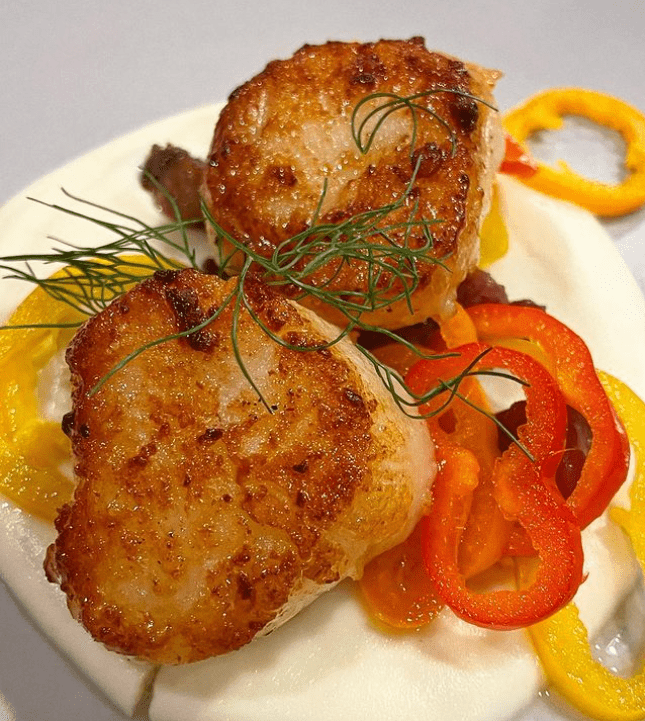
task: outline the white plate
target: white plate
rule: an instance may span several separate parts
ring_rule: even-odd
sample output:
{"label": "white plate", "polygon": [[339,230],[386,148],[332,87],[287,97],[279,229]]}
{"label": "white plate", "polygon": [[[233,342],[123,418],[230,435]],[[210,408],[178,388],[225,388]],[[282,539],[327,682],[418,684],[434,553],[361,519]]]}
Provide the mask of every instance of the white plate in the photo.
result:
{"label": "white plate", "polygon": [[[518,706],[530,704],[542,681],[538,666],[522,634],[489,634],[449,619],[408,638],[381,635],[365,618],[348,583],[326,596],[283,629],[230,656],[178,669],[164,669],[156,678],[149,712],[153,721],[243,720],[286,719],[303,720],[420,718],[501,720]],[[613,244],[593,218],[580,210],[535,194],[507,178],[501,184],[511,236],[511,253],[496,266],[495,276],[507,285],[512,297],[533,297],[584,336],[600,367],[619,376],[645,397],[645,304],[637,286]],[[157,123],[94,151],[38,182],[0,211],[0,254],[50,247],[47,235],[86,244],[98,238],[93,227],[27,200],[25,196],[69,205],[58,189],[127,212],[153,224],[159,218],[148,196],[138,187],[138,167],[151,144],[172,141],[202,156],[209,142],[217,107],[206,107]],[[52,529],[30,519],[7,502],[0,504],[0,571],[10,589],[45,634],[77,666],[116,707],[105,706],[106,720],[133,713],[152,672],[150,666],[130,662],[100,648],[69,618],[61,592],[45,581],[41,568],[44,549],[52,536]],[[587,568],[592,572],[578,599],[592,629],[597,629],[633,579],[634,568],[622,535],[601,519],[586,536]],[[0,314],[6,315],[28,289],[18,283],[3,281],[0,287]],[[554,709],[540,703],[521,718],[560,718]],[[604,552],[607,543],[614,550],[611,559]]]}

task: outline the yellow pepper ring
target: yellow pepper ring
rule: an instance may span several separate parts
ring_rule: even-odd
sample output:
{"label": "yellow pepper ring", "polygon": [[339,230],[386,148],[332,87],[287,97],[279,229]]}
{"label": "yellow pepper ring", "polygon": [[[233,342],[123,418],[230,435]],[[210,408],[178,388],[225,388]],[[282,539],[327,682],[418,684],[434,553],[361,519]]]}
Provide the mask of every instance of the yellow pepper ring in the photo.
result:
{"label": "yellow pepper ring", "polygon": [[[568,701],[588,716],[603,721],[642,721],[645,717],[645,666],[641,665],[634,675],[628,678],[620,677],[612,673],[593,657],[586,629],[580,620],[573,602],[550,618],[530,628],[529,632],[548,679]],[[611,518],[621,524],[629,536],[637,559],[645,573],[645,404],[625,384],[601,371],[600,378],[626,429],[634,452],[635,477],[630,490],[630,510],[615,507],[611,511]]]}
{"label": "yellow pepper ring", "polygon": [[624,163],[630,173],[623,183],[611,185],[588,179],[574,172],[561,160],[556,168],[538,162],[538,171],[529,178],[521,178],[522,182],[539,191],[577,204],[598,215],[615,216],[631,212],[645,204],[645,115],[632,106],[613,96],[593,91],[576,88],[550,89],[534,96],[525,103],[505,115],[504,122],[505,130],[523,145],[528,137],[536,131],[557,129],[561,127],[564,115],[575,115],[584,117],[619,132],[628,146]]}
{"label": "yellow pepper ring", "polygon": [[[64,475],[58,467],[60,463],[71,458],[69,441],[62,431],[60,423],[42,419],[38,399],[38,386],[39,374],[56,353],[67,345],[73,333],[73,328],[57,328],[37,327],[43,324],[64,324],[80,322],[87,317],[66,303],[54,301],[42,287],[38,287],[19,305],[6,324],[15,328],[0,331],[0,497],[5,496],[28,513],[49,521],[54,520],[60,507],[72,497],[73,482]],[[135,276],[147,277],[157,268],[143,256],[126,255],[122,260],[136,263],[129,270]],[[62,268],[51,277],[63,278],[79,275],[80,271],[75,268]],[[94,284],[87,292],[96,298],[101,297],[102,287]]]}

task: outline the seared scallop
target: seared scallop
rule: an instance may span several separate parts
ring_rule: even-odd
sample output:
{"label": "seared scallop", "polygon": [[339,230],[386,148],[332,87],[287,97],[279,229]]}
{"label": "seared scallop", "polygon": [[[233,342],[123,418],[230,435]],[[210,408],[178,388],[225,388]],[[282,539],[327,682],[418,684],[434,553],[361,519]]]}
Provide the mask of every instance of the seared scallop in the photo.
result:
{"label": "seared scallop", "polygon": [[[59,535],[48,551],[46,566],[50,580],[60,583],[72,612],[96,639],[118,652],[162,663],[185,663],[228,652],[277,627],[315,597],[346,577],[359,577],[367,560],[406,537],[426,507],[435,469],[432,446],[424,422],[405,415],[365,359],[349,341],[324,347],[337,331],[309,311],[255,282],[246,282],[245,298],[256,319],[243,307],[233,308],[237,282],[188,270],[156,273],[89,320],[76,335],[67,353],[73,384],[73,414],[65,425],[72,439],[78,484],[73,501],[62,509],[55,525]],[[145,344],[182,332],[134,357],[93,392],[94,387],[124,358]]]}
{"label": "seared scallop", "polygon": [[[406,283],[385,268],[375,281],[373,264],[358,257],[344,262],[337,252],[305,277],[309,284],[365,301],[362,322],[394,329],[430,318],[440,319],[453,313],[456,289],[478,260],[478,228],[489,203],[492,183],[502,152],[502,135],[497,114],[490,104],[497,73],[427,49],[420,37],[405,41],[383,41],[367,44],[332,42],[319,46],[304,46],[289,59],[275,61],[232,94],[217,123],[206,168],[203,195],[218,226],[255,253],[268,258],[287,240],[315,225],[341,224],[361,214],[395,206],[382,214],[367,237],[373,245],[427,247],[426,229],[432,233],[432,244],[415,263],[413,298],[400,297]],[[324,299],[308,296],[301,301],[334,323],[346,325],[347,318]],[[232,245],[219,233],[221,256],[229,255]],[[360,137],[363,153],[354,137],[371,111],[378,110],[366,124]],[[375,290],[392,301],[369,306]],[[286,293],[301,294],[296,284],[282,288]],[[301,270],[310,258],[305,255],[294,269]],[[342,235],[347,241],[356,231],[344,229]],[[228,269],[243,260],[239,252]],[[214,240],[219,234],[206,223]]]}

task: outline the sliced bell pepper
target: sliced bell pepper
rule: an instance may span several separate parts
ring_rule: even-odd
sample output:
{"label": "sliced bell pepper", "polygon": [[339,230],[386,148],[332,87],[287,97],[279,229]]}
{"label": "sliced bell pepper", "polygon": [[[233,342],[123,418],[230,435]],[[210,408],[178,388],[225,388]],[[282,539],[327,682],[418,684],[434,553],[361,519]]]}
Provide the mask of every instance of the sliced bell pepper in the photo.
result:
{"label": "sliced bell pepper", "polygon": [[[455,445],[468,450],[472,453],[478,464],[478,482],[471,499],[469,515],[459,547],[459,565],[467,579],[490,567],[499,560],[507,543],[512,526],[504,517],[493,495],[493,472],[496,459],[499,454],[497,443],[498,432],[495,425],[485,413],[490,413],[489,402],[478,381],[473,377],[463,378],[459,388],[460,394],[467,402],[451,403],[446,410],[428,420],[432,437],[436,445]],[[428,390],[449,379],[451,374],[457,375],[463,368],[463,360],[442,362],[438,358],[424,368],[424,389]],[[475,337],[474,326],[462,308],[461,313],[469,322],[456,318],[449,326],[442,326],[442,334],[449,349],[455,348],[453,341],[460,337],[467,340]]]}
{"label": "sliced bell pepper", "polygon": [[[445,381],[450,386],[463,370],[473,364],[476,371],[503,368],[529,384],[525,389],[527,400],[527,423],[518,431],[524,450],[513,444],[494,465],[494,497],[507,520],[517,520],[525,529],[541,560],[534,582],[526,589],[475,593],[466,585],[466,578],[458,562],[459,548],[472,503],[473,493],[479,481],[479,464],[473,453],[466,448],[439,441],[437,448],[440,470],[433,486],[433,511],[421,521],[425,565],[441,599],[460,617],[474,624],[497,629],[509,629],[527,626],[552,614],[572,598],[582,579],[582,552],[579,527],[556,488],[553,477],[546,476],[543,469],[553,467],[545,461],[562,449],[566,427],[566,406],[555,382],[543,366],[528,356],[506,348],[470,344],[454,350],[459,356],[419,361],[411,370],[405,381],[414,393],[422,393],[428,389],[437,375],[450,379]],[[424,410],[431,411],[440,409],[441,399],[436,397]]]}
{"label": "sliced bell pepper", "polygon": [[[443,415],[431,420],[432,435],[440,445],[457,445],[470,451],[478,462],[478,483],[473,491],[469,514],[459,543],[458,564],[464,576],[470,578],[494,565],[502,556],[510,535],[512,524],[504,517],[495,497],[494,474],[496,461],[499,454],[497,443],[498,437],[497,428],[485,414],[491,412],[488,400],[478,381],[468,377],[460,386],[460,393],[471,405],[461,402],[453,403]],[[446,424],[444,419],[447,415],[450,421],[449,432],[445,432]]]}
{"label": "sliced bell pepper", "polygon": [[469,343],[477,341],[477,332],[473,322],[468,313],[461,305],[457,303],[455,312],[451,317],[440,324],[440,334],[447,349],[449,349]]}
{"label": "sliced bell pepper", "polygon": [[[453,404],[444,414],[430,420],[434,442],[458,445],[471,451],[479,463],[479,481],[473,493],[468,519],[459,547],[459,564],[465,576],[469,578],[490,567],[499,560],[512,526],[503,516],[493,495],[493,468],[498,452],[496,427],[481,411],[490,412],[489,403],[478,381],[471,377],[464,380],[460,387],[460,391],[470,404],[461,403]],[[468,313],[461,305],[457,304],[456,312],[449,320],[441,324],[440,332],[447,350],[478,341],[476,329]],[[433,384],[441,380],[438,374],[433,380],[429,376],[426,382]],[[441,373],[441,365],[434,365],[435,370]]]}
{"label": "sliced bell pepper", "polygon": [[[50,328],[41,326],[58,324],[62,326],[79,324],[87,317],[66,303],[54,301],[42,287],[37,287],[18,307],[0,332],[0,492],[29,513],[50,521],[56,517],[57,509],[70,499],[73,491],[73,482],[58,469],[60,464],[72,456],[69,440],[62,431],[60,423],[43,419],[39,405],[38,386],[40,373],[56,353],[67,345],[74,331],[73,327]],[[142,277],[154,271],[150,261],[142,257],[126,256],[129,260],[137,260]],[[51,277],[66,277],[79,271],[65,267]],[[100,295],[100,287],[95,287],[90,291]]]}
{"label": "sliced bell pepper", "polygon": [[[54,355],[68,343],[72,332],[64,329],[23,328],[0,331],[0,475],[0,492],[28,512],[47,520],[54,520],[57,509],[72,497],[73,483],[58,470],[59,463],[70,456],[70,442],[62,431],[60,424],[42,419],[38,405],[37,390],[39,373]],[[45,323],[66,323],[80,320],[81,315],[65,304],[53,302],[43,289],[36,288],[10,318],[7,325],[12,326]]]}
{"label": "sliced bell pepper", "polygon": [[626,478],[629,462],[629,443],[596,373],[590,353],[584,341],[568,327],[540,309],[533,307],[488,304],[469,307],[468,312],[474,323],[480,339],[485,342],[496,343],[515,338],[528,340],[536,344],[547,358],[568,405],[584,416],[591,430],[592,440],[578,483],[566,501],[582,529],[602,513]]}
{"label": "sliced bell pepper", "polygon": [[[407,539],[369,562],[359,583],[363,599],[372,617],[393,628],[416,628],[429,624],[445,605],[439,599],[426,572],[421,553],[420,526],[418,525]],[[445,349],[476,341],[476,332],[471,319],[463,307],[457,304],[456,312],[439,326],[440,343],[435,335],[436,345],[431,347],[425,344],[421,350],[442,353]],[[463,404],[459,409],[462,419],[454,423],[459,426],[459,442],[466,442],[467,438],[478,441],[480,450],[489,445],[494,433],[491,423],[485,423],[485,417]],[[488,547],[497,536],[492,527],[501,515],[495,501],[482,498],[485,494],[481,493],[482,499],[479,514],[486,526],[486,533],[477,535],[471,543],[462,542],[461,550],[468,565],[472,556],[482,557],[484,544],[480,539],[486,539]],[[413,354],[395,342],[387,344],[387,361],[405,374],[412,363]],[[476,380],[469,378],[473,403],[481,404],[487,403]],[[498,560],[504,542],[497,541],[491,562],[483,561],[484,567]],[[465,411],[471,413],[471,420],[467,420]],[[494,509],[487,513],[491,501]],[[495,455],[489,450],[490,458]]]}
{"label": "sliced bell pepper", "polygon": [[606,94],[578,88],[559,88],[545,91],[534,96],[518,107],[510,111],[504,118],[505,129],[518,143],[524,143],[530,135],[539,130],[559,128],[562,124],[562,116],[566,114],[581,116],[620,132],[628,146],[624,164],[629,173],[622,183],[611,185],[588,179],[574,172],[562,160],[556,169],[539,162],[537,172],[520,178],[527,185],[547,194],[576,203],[599,215],[616,216],[634,211],[645,203],[645,117],[639,110],[619,99]]}
{"label": "sliced bell pepper", "polygon": [[508,252],[509,242],[508,230],[500,207],[500,201],[498,187],[494,184],[490,209],[482,222],[479,234],[480,242],[480,249],[479,268],[486,268],[501,258]]}
{"label": "sliced bell pepper", "polygon": [[531,178],[538,170],[538,164],[527,150],[520,143],[507,133],[505,137],[505,155],[499,169],[503,173],[513,175],[519,178]]}
{"label": "sliced bell pepper", "polygon": [[420,528],[418,524],[406,541],[379,555],[367,564],[359,583],[363,599],[372,617],[390,627],[402,629],[418,628],[429,624],[439,613],[444,606],[437,594],[426,572],[421,550],[421,536]]}
{"label": "sliced bell pepper", "polygon": [[[569,604],[554,616],[528,630],[549,680],[564,697],[587,716],[604,721],[641,721],[645,716],[645,667],[629,678],[619,677],[593,658],[587,632],[574,604]],[[611,509],[611,517],[622,525],[629,535],[641,568],[645,573],[645,405],[626,385],[603,373],[601,379],[627,430],[635,452],[635,477],[630,490],[630,511],[620,508]]]}
{"label": "sliced bell pepper", "polygon": [[600,372],[600,379],[627,430],[627,434],[634,452],[635,477],[630,488],[630,511],[617,507],[610,509],[610,517],[622,526],[629,536],[636,555],[645,574],[645,403],[626,385],[619,380],[604,372]]}

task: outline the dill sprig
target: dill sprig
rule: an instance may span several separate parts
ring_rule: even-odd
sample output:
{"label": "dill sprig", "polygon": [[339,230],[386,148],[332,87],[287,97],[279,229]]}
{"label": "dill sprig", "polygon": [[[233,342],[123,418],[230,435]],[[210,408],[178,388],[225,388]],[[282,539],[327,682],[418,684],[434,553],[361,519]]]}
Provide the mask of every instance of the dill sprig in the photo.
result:
{"label": "dill sprig", "polygon": [[[310,297],[334,307],[352,323],[360,323],[360,316],[366,312],[372,312],[403,300],[412,313],[412,296],[419,284],[419,262],[445,266],[443,261],[430,255],[433,245],[432,226],[442,221],[435,218],[430,219],[419,216],[418,201],[411,202],[406,220],[389,221],[390,216],[404,207],[411,195],[421,159],[419,159],[404,192],[390,204],[360,212],[336,223],[318,223],[318,217],[327,189],[325,184],[310,227],[278,244],[269,257],[256,252],[229,233],[221,226],[204,203],[202,209],[205,219],[214,229],[221,258],[220,270],[225,275],[238,252],[246,259],[250,259],[255,270],[266,284],[275,287],[291,287],[296,289],[295,300]],[[344,265],[365,266],[367,282],[364,288],[352,289],[333,286]],[[311,279],[321,271],[328,276],[323,282]],[[223,243],[228,243],[235,251],[225,255]],[[410,241],[415,230],[415,242]]]}
{"label": "dill sprig", "polygon": [[[444,128],[451,143],[451,149],[453,153],[456,147],[456,136],[451,126],[430,107],[416,102],[419,98],[428,97],[442,90],[432,90],[408,96],[402,96],[396,93],[384,92],[371,94],[358,102],[353,111],[351,121],[352,136],[356,145],[362,154],[368,153],[381,127],[392,114],[400,110],[409,110],[412,121],[412,135],[410,143],[410,155],[412,158],[416,145],[417,130],[418,120],[417,116],[419,112],[427,115]],[[358,122],[359,115],[363,106],[381,98],[386,100],[372,109]]]}
{"label": "dill sprig", "polygon": [[[118,363],[90,392],[95,393],[111,377],[140,354],[157,345],[198,331],[215,320],[229,304],[232,308],[231,340],[234,354],[242,372],[269,410],[271,405],[261,394],[246,367],[237,342],[237,333],[240,313],[246,310],[272,341],[290,349],[314,351],[332,347],[356,330],[377,331],[423,357],[432,357],[391,331],[374,326],[361,320],[363,313],[388,303],[379,286],[382,272],[394,268],[393,274],[402,286],[393,297],[409,300],[418,283],[417,263],[431,246],[431,235],[419,249],[391,242],[378,246],[369,245],[366,237],[383,218],[404,201],[398,200],[393,204],[334,225],[328,224],[311,227],[312,242],[306,232],[299,235],[291,246],[266,258],[250,250],[225,231],[205,208],[206,221],[212,223],[219,237],[226,239],[235,249],[245,253],[245,263],[235,279],[233,290],[217,311],[197,326],[144,344]],[[66,303],[85,316],[94,315],[133,285],[158,270],[197,265],[192,248],[185,252],[185,264],[165,251],[166,247],[181,254],[185,246],[172,236],[190,224],[180,220],[152,228],[139,221],[131,225],[103,220],[57,204],[45,205],[99,225],[117,235],[117,239],[95,247],[73,247],[67,244],[48,253],[12,255],[0,258],[0,268],[8,271],[7,278],[18,278],[36,284],[55,300]],[[249,276],[277,286],[289,282],[299,289],[300,298],[309,294],[334,306],[347,318],[347,325],[330,341],[305,348],[288,343],[270,330],[254,310],[245,292],[245,285]],[[307,275],[322,262],[335,262],[340,258],[341,263],[349,259],[377,266],[370,276],[372,283],[363,294],[344,294],[306,282]],[[428,402],[434,394],[416,397],[408,392],[400,375],[382,363],[366,349],[357,346],[375,368],[378,374],[404,411],[413,416],[412,409]],[[36,260],[45,264],[64,264],[63,272],[43,279],[31,267]],[[316,261],[319,245],[327,234],[346,241],[337,243],[332,254]],[[112,212],[107,208],[66,193],[67,197],[83,205]],[[423,220],[409,220],[409,224],[427,229],[430,223]],[[299,268],[294,260],[303,257],[309,261]],[[349,233],[351,226],[362,229],[354,236]],[[115,217],[124,218],[122,213],[114,211]],[[389,230],[386,226],[383,230],[386,238]],[[22,260],[24,268],[15,267]]]}
{"label": "dill sprig", "polygon": [[[133,285],[157,270],[190,266],[197,269],[196,255],[186,230],[198,221],[177,220],[158,226],[151,226],[134,217],[73,195],[62,188],[62,193],[71,200],[120,219],[111,221],[64,206],[30,198],[34,202],[94,224],[116,235],[117,239],[95,247],[79,247],[65,241],[49,237],[60,244],[47,253],[10,255],[0,258],[0,271],[6,271],[4,278],[26,281],[37,285],[55,300],[69,305],[83,315],[91,316],[99,312]],[[32,268],[34,263],[62,266],[61,274],[42,278]],[[26,265],[23,269],[16,265],[22,262]]]}
{"label": "dill sprig", "polygon": [[[434,88],[407,96],[391,92],[380,92],[371,94],[360,100],[354,108],[351,119],[351,126],[352,136],[356,145],[362,154],[368,153],[381,127],[393,113],[402,110],[408,110],[412,121],[412,131],[410,145],[410,158],[414,155],[418,131],[419,114],[426,116],[443,128],[450,142],[452,155],[457,147],[457,138],[452,126],[429,105],[420,103],[419,100],[428,98],[443,93],[447,93],[468,98],[496,110],[489,102],[470,93],[452,88]],[[360,117],[363,106],[370,105],[380,98],[384,100],[367,112],[359,122]]]}
{"label": "dill sprig", "polygon": [[[148,342],[121,360],[89,391],[92,395],[134,358],[159,344],[186,337],[214,322],[229,305],[233,311],[230,333],[233,352],[241,371],[268,411],[273,411],[246,367],[237,340],[241,312],[246,311],[272,341],[295,351],[315,351],[332,347],[357,330],[376,331],[415,353],[420,358],[445,357],[427,353],[393,332],[364,322],[363,315],[402,300],[412,310],[411,298],[419,284],[419,263],[444,264],[429,254],[433,247],[432,226],[441,220],[421,217],[412,190],[423,157],[419,157],[405,191],[390,204],[362,212],[336,223],[318,221],[326,192],[326,183],[309,228],[277,245],[268,258],[242,243],[220,226],[208,208],[202,204],[205,222],[212,224],[220,251],[220,276],[234,275],[233,289],[216,311],[195,327]],[[12,255],[0,258],[0,269],[9,273],[3,276],[35,283],[56,301],[66,303],[86,317],[96,314],[135,284],[159,270],[188,267],[199,269],[188,230],[198,222],[182,220],[174,198],[150,175],[151,182],[166,196],[176,216],[175,221],[153,227],[130,215],[75,196],[63,189],[66,198],[107,215],[110,220],[67,207],[31,199],[52,209],[89,222],[117,236],[114,240],[95,247],[79,247],[62,241],[48,253]],[[310,297],[334,307],[347,322],[330,341],[305,348],[288,343],[269,328],[255,311],[244,289],[250,276],[274,287],[295,289],[295,301]],[[411,111],[413,127],[411,153],[417,140],[417,112],[423,112],[446,129],[453,145],[456,139],[448,124],[430,108],[416,101],[443,89],[406,97],[383,92],[366,97],[356,106],[352,119],[352,133],[360,152],[368,152],[381,125],[395,111],[406,108]],[[402,377],[366,349],[357,345],[403,412],[410,417],[426,417],[418,410],[443,394],[443,402],[428,415],[441,413],[456,399],[472,405],[458,389],[466,376],[497,373],[476,370],[477,359],[457,376],[420,395],[409,391]],[[334,282],[345,265],[365,264],[367,287],[350,291],[334,287]],[[63,265],[64,271],[43,279],[32,269],[34,263]],[[356,125],[361,105],[384,97],[385,102],[373,109]],[[390,216],[407,207],[407,217],[393,221]],[[327,275],[325,282],[312,282],[312,276],[322,271]],[[241,268],[234,267],[233,260],[243,257]],[[234,250],[227,254],[223,250],[225,242]],[[380,114],[370,131],[367,125]],[[491,413],[477,408],[500,424]],[[516,381],[512,375],[498,374]],[[22,261],[24,268],[15,267]]]}

